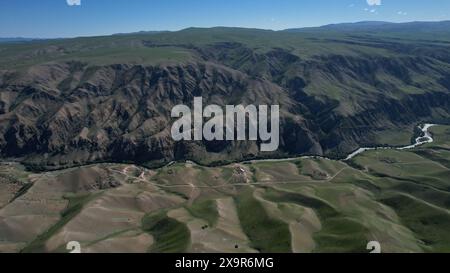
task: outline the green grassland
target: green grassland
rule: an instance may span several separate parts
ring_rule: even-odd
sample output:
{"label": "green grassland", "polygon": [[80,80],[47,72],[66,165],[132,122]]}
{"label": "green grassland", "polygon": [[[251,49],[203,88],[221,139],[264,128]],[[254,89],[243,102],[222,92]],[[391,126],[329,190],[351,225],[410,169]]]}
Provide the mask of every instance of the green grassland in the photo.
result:
{"label": "green grassland", "polygon": [[[37,253],[46,251],[45,244],[48,240],[64,227],[67,223],[80,213],[82,209],[85,204],[99,196],[99,194],[92,195],[90,194],[83,194],[81,195],[70,195],[63,197],[68,200],[67,208],[61,212],[61,217],[59,221],[54,225],[49,228],[46,232],[36,237],[36,239],[30,242],[22,251],[24,253]],[[63,251],[63,249],[58,249],[58,251]]]}
{"label": "green grassland", "polygon": [[154,236],[156,243],[150,248],[150,252],[166,253],[183,252],[187,249],[189,241],[189,230],[181,223],[175,220],[170,218],[163,212],[152,215],[146,215],[142,220],[142,229],[147,232]]}
{"label": "green grassland", "polygon": [[278,220],[269,217],[263,206],[253,196],[251,190],[240,195],[236,201],[240,220],[244,231],[250,239],[252,247],[263,253],[283,253],[290,252],[290,234],[286,224]]}
{"label": "green grassland", "polygon": [[216,204],[213,200],[207,200],[203,201],[200,201],[195,203],[190,206],[185,206],[188,211],[193,217],[206,220],[208,222],[210,226],[214,226],[217,222],[219,216],[218,215]]}
{"label": "green grassland", "polygon": [[[35,65],[56,62],[79,61],[94,65],[102,65],[126,63],[148,65],[154,65],[160,62],[182,62],[201,58],[196,48],[205,51],[218,45],[240,45],[245,49],[250,49],[256,54],[265,54],[275,49],[282,49],[305,60],[314,59],[321,55],[325,56],[330,54],[351,57],[365,56],[386,57],[398,56],[398,52],[379,46],[379,42],[395,43],[399,46],[406,46],[412,42],[428,44],[432,46],[439,46],[447,38],[448,34],[441,36],[439,41],[427,40],[421,40],[421,37],[416,35],[415,39],[407,38],[400,38],[394,39],[388,36],[379,35],[352,35],[344,33],[330,31],[326,32],[288,32],[254,29],[217,27],[215,28],[190,28],[175,32],[164,32],[148,34],[135,34],[48,40],[43,40],[25,43],[13,44],[0,44],[0,69],[26,68]],[[229,51],[226,55],[225,63],[233,67],[249,66],[240,51]],[[319,90],[325,90],[331,95],[335,88],[337,93],[341,87],[331,84],[326,81],[316,81],[311,88]],[[260,68],[264,71],[264,63],[256,63]],[[387,81],[393,80],[388,75],[384,75]],[[405,51],[404,58],[409,55]],[[295,67],[294,69],[290,73],[295,74]],[[425,76],[417,75],[418,79]],[[354,86],[362,88],[369,86]]]}
{"label": "green grassland", "polygon": [[[139,207],[144,216],[136,230],[152,236],[153,242],[146,250],[153,252],[220,251],[291,252],[305,245],[306,252],[366,252],[366,243],[375,239],[381,243],[383,252],[450,252],[450,237],[448,231],[450,227],[450,153],[448,149],[450,135],[449,126],[437,126],[431,129],[436,142],[410,150],[380,150],[368,151],[347,162],[315,158],[269,162],[239,163],[218,167],[204,167],[191,163],[179,163],[153,171],[142,179],[140,167],[128,170],[127,187],[138,192],[128,196],[125,190],[119,195],[128,202],[108,198],[121,211],[132,211],[130,206],[139,200],[153,200],[154,204],[146,209]],[[24,248],[23,252],[58,251],[62,249],[45,249],[45,244],[63,227],[68,225],[76,215],[83,214],[89,201],[96,200],[110,191],[106,189],[92,194],[67,194],[64,198],[69,201],[66,209],[60,212],[60,220],[44,233],[39,235]],[[115,179],[121,179],[120,172],[126,165],[106,164],[102,168],[115,170]],[[102,241],[104,237],[82,244],[88,247]],[[21,180],[25,178],[23,170],[17,169],[17,173]],[[108,238],[113,239],[123,233],[112,233]],[[153,199],[135,199],[143,194]],[[23,202],[27,193],[18,198]],[[227,243],[237,247],[227,248]]]}

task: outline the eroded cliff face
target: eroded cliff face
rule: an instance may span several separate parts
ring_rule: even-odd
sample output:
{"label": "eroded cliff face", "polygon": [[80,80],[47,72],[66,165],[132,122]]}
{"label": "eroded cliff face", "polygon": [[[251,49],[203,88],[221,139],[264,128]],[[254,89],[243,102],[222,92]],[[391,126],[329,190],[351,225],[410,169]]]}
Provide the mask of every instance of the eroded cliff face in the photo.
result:
{"label": "eroded cliff face", "polygon": [[[63,165],[81,164],[98,161],[125,161],[142,163],[152,161],[167,161],[184,158],[203,161],[209,156],[211,161],[259,156],[258,144],[253,142],[236,143],[174,142],[170,134],[171,125],[173,121],[169,116],[174,105],[181,104],[191,105],[195,96],[203,96],[205,104],[231,105],[240,104],[281,104],[282,122],[289,124],[289,128],[282,130],[282,135],[286,137],[283,146],[291,142],[301,140],[302,144],[295,148],[293,152],[323,153],[317,140],[298,110],[298,104],[290,98],[287,91],[272,83],[261,79],[253,79],[238,71],[214,64],[192,64],[173,66],[148,67],[127,65],[118,65],[87,68],[80,64],[67,63],[63,65],[52,65],[36,68],[40,74],[36,76],[32,70],[13,79],[6,79],[7,75],[2,76],[0,144],[2,156],[22,158],[27,162],[37,164],[43,162],[56,166]],[[31,83],[26,81],[35,78]],[[41,74],[47,75],[47,80]]]}
{"label": "eroded cliff face", "polygon": [[[389,41],[366,37],[359,37],[354,41],[333,40],[327,41],[351,49],[347,54],[336,54],[336,50],[324,51],[319,54],[302,56],[301,49],[291,50],[280,48],[274,48],[265,53],[258,52],[240,43],[221,43],[198,49],[204,59],[214,60],[257,78],[263,78],[276,84],[287,91],[290,98],[297,102],[302,116],[308,123],[325,154],[340,155],[361,146],[383,144],[377,137],[378,132],[386,130],[407,130],[419,122],[430,121],[448,123],[450,110],[450,72],[449,68],[450,58],[450,48],[445,45],[432,45],[413,42],[407,43],[396,41]],[[372,55],[365,52],[366,47],[374,50]]]}
{"label": "eroded cliff face", "polygon": [[[413,52],[413,56],[386,57],[378,56],[325,54],[303,58],[286,49],[276,48],[262,53],[238,43],[218,43],[203,47],[190,47],[197,56],[193,61],[176,64],[140,65],[131,64],[91,65],[77,61],[55,62],[33,66],[24,70],[4,70],[0,72],[0,155],[4,158],[15,158],[38,168],[57,168],[101,161],[105,162],[161,163],[173,160],[188,159],[207,164],[260,157],[289,156],[307,154],[341,156],[363,145],[378,144],[376,136],[380,130],[411,128],[419,122],[448,122],[450,115],[450,69],[448,51],[404,48]],[[174,142],[170,134],[171,125],[174,120],[170,118],[172,107],[178,104],[191,105],[195,96],[203,96],[204,104],[233,105],[241,104],[270,105],[279,104],[281,108],[280,149],[274,153],[261,153],[257,142]],[[395,52],[403,49],[387,44],[385,50]]]}

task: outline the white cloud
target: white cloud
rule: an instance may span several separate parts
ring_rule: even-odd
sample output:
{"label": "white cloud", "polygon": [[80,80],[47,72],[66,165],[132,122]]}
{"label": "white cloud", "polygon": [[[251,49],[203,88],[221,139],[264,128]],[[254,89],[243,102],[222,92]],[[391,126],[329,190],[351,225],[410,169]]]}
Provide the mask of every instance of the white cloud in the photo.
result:
{"label": "white cloud", "polygon": [[373,6],[380,6],[381,4],[381,0],[366,0],[368,5]]}
{"label": "white cloud", "polygon": [[378,15],[380,13],[376,10],[378,9],[372,8],[364,8],[363,10],[366,12],[373,14],[374,14]]}
{"label": "white cloud", "polygon": [[406,16],[407,14],[407,12],[400,11],[396,13],[399,15],[401,15]]}
{"label": "white cloud", "polygon": [[70,6],[80,6],[81,4],[81,0],[66,0],[67,4]]}

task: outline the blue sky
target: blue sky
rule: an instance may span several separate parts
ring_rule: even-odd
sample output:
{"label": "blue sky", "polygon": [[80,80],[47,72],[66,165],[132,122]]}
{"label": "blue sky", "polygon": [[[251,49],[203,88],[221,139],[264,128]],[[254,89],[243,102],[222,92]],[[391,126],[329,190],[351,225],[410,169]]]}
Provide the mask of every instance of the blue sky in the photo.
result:
{"label": "blue sky", "polygon": [[[331,23],[352,22],[369,20],[390,21],[394,22],[450,20],[450,0],[0,0],[0,37],[44,37],[48,38],[102,35],[117,33],[134,32],[144,30],[177,30],[192,26],[199,27],[226,26],[249,27],[279,30],[288,28],[323,25]],[[81,5],[71,5],[67,3],[81,1]]]}

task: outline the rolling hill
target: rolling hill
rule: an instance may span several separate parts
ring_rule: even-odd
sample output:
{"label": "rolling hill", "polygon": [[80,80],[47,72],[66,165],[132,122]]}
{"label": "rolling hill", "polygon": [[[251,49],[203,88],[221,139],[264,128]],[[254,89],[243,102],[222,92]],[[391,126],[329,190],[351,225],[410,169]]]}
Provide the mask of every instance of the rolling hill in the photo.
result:
{"label": "rolling hill", "polygon": [[231,253],[286,253],[290,252],[301,253],[319,252],[334,253],[367,253],[366,246],[369,241],[379,241],[384,253],[450,252],[450,237],[448,233],[450,222],[450,187],[448,179],[450,175],[450,126],[436,126],[431,129],[436,142],[407,151],[379,149],[360,154],[349,162],[336,161],[323,158],[300,158],[281,161],[257,161],[214,167],[205,167],[189,162],[181,162],[156,169],[148,169],[141,166],[126,164],[100,164],[42,173],[29,172],[22,165],[15,163],[1,163],[0,171],[0,252],[67,252],[66,244],[71,241],[79,241],[83,253],[101,252],[200,253],[208,252]]}

